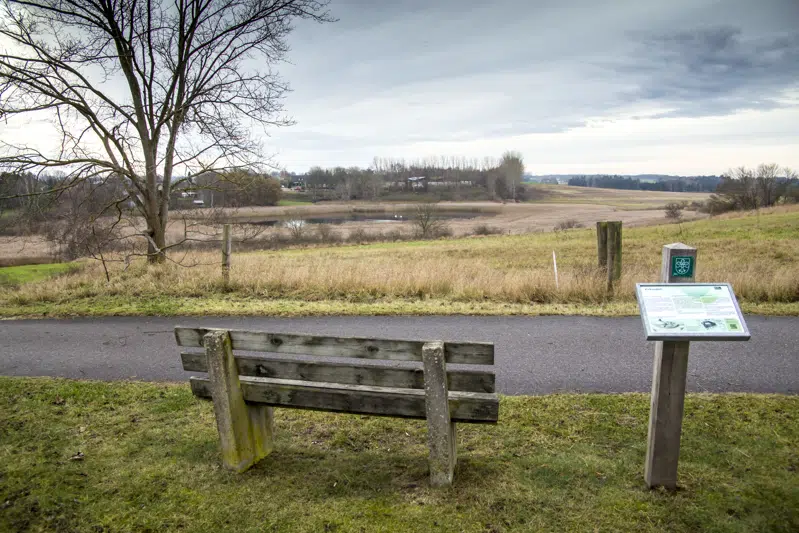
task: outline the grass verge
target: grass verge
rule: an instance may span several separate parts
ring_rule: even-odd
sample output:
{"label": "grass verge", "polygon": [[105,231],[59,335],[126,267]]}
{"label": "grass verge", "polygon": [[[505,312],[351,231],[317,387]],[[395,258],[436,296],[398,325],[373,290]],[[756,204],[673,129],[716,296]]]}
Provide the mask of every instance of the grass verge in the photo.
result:
{"label": "grass verge", "polygon": [[[87,316],[258,316],[285,317],[318,316],[402,316],[413,315],[422,316],[445,315],[499,316],[587,316],[610,317],[636,316],[640,313],[635,302],[611,302],[595,304],[519,304],[496,302],[454,302],[438,299],[413,300],[409,299],[395,299],[367,302],[325,301],[311,301],[292,299],[266,299],[240,298],[233,295],[217,295],[209,297],[185,297],[165,296],[142,298],[132,298],[125,296],[99,296],[54,302],[36,302],[23,307],[0,303],[0,319],[30,318],[61,318]],[[799,316],[799,302],[756,303],[743,301],[741,305],[743,313],[773,316]]]}
{"label": "grass verge", "polygon": [[44,280],[54,276],[78,270],[78,265],[71,263],[52,263],[50,264],[41,264],[18,266],[0,267],[0,286],[4,285],[13,286]]}
{"label": "grass verge", "polygon": [[459,462],[453,488],[435,491],[428,486],[424,422],[278,409],[276,451],[248,473],[237,475],[221,470],[212,405],[193,398],[186,384],[109,383],[53,379],[0,377],[0,531],[243,531],[491,531],[730,531],[796,531],[799,526],[799,453],[794,445],[799,437],[798,396],[689,394],[685,406],[679,492],[647,491],[642,479],[648,409],[647,395],[554,395],[538,397],[502,397],[498,426],[458,425]]}

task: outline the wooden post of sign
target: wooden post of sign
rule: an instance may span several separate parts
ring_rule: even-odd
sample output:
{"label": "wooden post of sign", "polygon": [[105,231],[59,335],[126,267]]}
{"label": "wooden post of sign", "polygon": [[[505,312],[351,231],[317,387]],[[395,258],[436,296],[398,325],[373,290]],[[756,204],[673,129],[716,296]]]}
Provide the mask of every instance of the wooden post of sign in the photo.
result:
{"label": "wooden post of sign", "polygon": [[[661,486],[670,490],[677,489],[677,474],[686,383],[689,346],[689,341],[657,341],[655,351],[645,469],[645,482],[651,488]],[[661,283],[694,282],[697,250],[681,243],[676,243],[663,246],[662,256]],[[688,268],[676,271],[674,257],[691,258]]]}
{"label": "wooden post of sign", "polygon": [[223,224],[222,249],[222,274],[225,285],[227,286],[229,282],[230,264],[230,260],[232,247],[231,230],[231,224]]}

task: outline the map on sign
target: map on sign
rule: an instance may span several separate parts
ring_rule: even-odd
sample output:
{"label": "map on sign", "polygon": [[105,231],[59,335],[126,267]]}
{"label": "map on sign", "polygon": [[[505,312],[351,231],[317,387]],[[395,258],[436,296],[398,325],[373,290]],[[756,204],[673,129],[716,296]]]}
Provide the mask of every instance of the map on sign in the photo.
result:
{"label": "map on sign", "polygon": [[683,283],[660,284],[642,283],[636,285],[637,298],[646,333],[647,340],[748,340],[750,335],[730,284]]}

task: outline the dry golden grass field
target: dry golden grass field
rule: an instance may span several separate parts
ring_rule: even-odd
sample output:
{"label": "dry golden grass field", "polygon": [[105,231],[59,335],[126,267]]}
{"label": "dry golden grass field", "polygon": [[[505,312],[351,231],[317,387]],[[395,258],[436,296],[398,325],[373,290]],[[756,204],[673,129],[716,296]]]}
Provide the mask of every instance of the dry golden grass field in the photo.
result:
{"label": "dry golden grass field", "polygon": [[[627,228],[664,223],[664,206],[671,202],[705,201],[709,195],[704,193],[679,193],[619,190],[547,185],[535,185],[542,194],[540,200],[524,203],[476,202],[442,202],[437,204],[444,213],[473,214],[475,218],[455,218],[446,222],[454,237],[473,234],[478,226],[488,226],[497,233],[514,234],[551,231],[559,223],[569,220],[584,226],[591,226],[598,220],[622,220]],[[174,243],[184,239],[187,221],[191,238],[201,241],[212,241],[220,238],[221,231],[218,223],[223,220],[234,223],[234,238],[254,240],[250,248],[258,248],[257,240],[267,241],[276,234],[288,235],[286,227],[271,228],[253,226],[251,222],[292,218],[319,218],[364,213],[412,214],[418,204],[383,202],[325,202],[314,204],[230,209],[173,211],[167,233],[167,243]],[[47,261],[54,251],[50,243],[37,234],[23,237],[0,236],[0,264],[21,264]],[[413,223],[407,222],[348,221],[334,226],[333,233],[340,238],[347,238],[357,231],[372,235],[392,231],[407,235],[413,232]],[[135,218],[124,223],[121,231],[129,233],[143,230],[143,220]],[[696,211],[683,211],[686,221],[707,216]]]}
{"label": "dry golden grass field", "polygon": [[[78,272],[0,290],[0,314],[7,316],[50,314],[178,314],[182,313],[281,314],[523,313],[635,314],[634,284],[658,279],[662,244],[680,241],[698,247],[697,281],[731,282],[747,312],[797,313],[799,298],[799,206],[766,209],[757,214],[734,214],[700,221],[624,229],[623,276],[612,294],[606,293],[604,275],[596,266],[595,230],[591,228],[545,233],[390,243],[289,249],[279,251],[234,253],[229,286],[223,282],[218,251],[173,253],[174,262],[152,267],[139,260],[126,268],[120,263],[109,263],[110,281],[106,281],[100,262],[89,262]],[[552,251],[557,254],[561,286],[556,287],[552,267]]]}

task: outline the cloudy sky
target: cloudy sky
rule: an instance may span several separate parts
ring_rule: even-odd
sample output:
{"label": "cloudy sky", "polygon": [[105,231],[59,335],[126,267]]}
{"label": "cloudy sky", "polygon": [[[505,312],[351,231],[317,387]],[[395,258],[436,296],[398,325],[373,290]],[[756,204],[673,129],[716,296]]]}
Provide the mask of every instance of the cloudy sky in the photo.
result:
{"label": "cloudy sky", "polygon": [[[263,143],[277,165],[300,173],[312,166],[368,166],[375,156],[412,159],[434,156],[497,157],[509,149],[521,152],[529,173],[620,173],[719,174],[731,167],[773,162],[799,170],[799,0],[385,0],[331,0],[330,9],[339,22],[322,25],[301,21],[290,38],[289,62],[278,68],[293,90],[285,100],[285,111],[297,121],[295,126],[272,131]],[[0,141],[58,146],[54,127],[40,118],[17,117],[0,125]]]}
{"label": "cloudy sky", "polygon": [[374,156],[414,158],[431,155],[498,156],[507,149],[522,152],[529,173],[632,173],[717,174],[732,166],[773,162],[799,169],[799,0],[576,0],[416,1],[331,0],[331,12],[339,21],[329,25],[299,24],[291,38],[290,64],[280,67],[293,89],[286,101],[286,110],[298,124],[273,132],[266,144],[284,167],[301,172],[311,166],[368,165]]}

